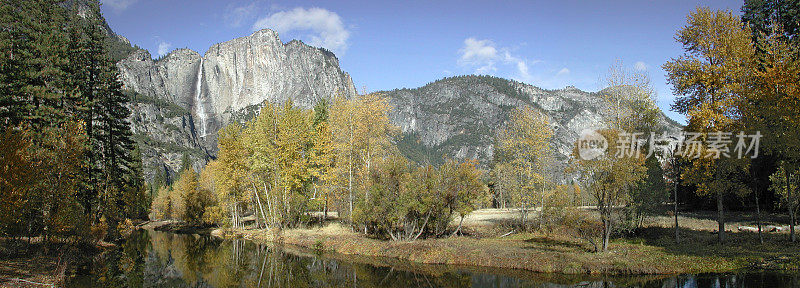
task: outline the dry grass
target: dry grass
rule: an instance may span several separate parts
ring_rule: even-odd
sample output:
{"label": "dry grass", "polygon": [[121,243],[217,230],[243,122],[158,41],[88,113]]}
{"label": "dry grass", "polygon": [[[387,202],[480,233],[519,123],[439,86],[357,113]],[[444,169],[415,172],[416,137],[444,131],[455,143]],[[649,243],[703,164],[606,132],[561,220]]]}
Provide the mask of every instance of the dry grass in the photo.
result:
{"label": "dry grass", "polygon": [[[702,211],[700,212],[681,212],[678,217],[679,227],[697,231],[718,231],[718,225],[716,219],[716,212],[708,211]],[[727,231],[732,232],[736,232],[739,226],[757,227],[756,215],[751,213],[733,212],[727,212],[725,216],[726,220],[725,226]],[[664,215],[652,217],[645,221],[644,226],[649,227],[674,228],[674,216]],[[765,214],[762,217],[762,226],[780,226],[787,225],[788,219],[782,219],[786,216],[779,214]],[[785,229],[782,233],[788,233]]]}
{"label": "dry grass", "polygon": [[[586,243],[569,235],[554,233],[545,234],[537,233],[513,234],[507,237],[498,237],[500,231],[506,229],[502,224],[518,216],[518,210],[478,210],[464,220],[465,229],[480,232],[469,235],[493,235],[488,237],[456,237],[418,240],[413,242],[401,242],[372,239],[334,222],[321,227],[283,230],[279,235],[264,230],[240,230],[228,236],[241,236],[255,241],[283,243],[313,250],[322,250],[351,259],[355,256],[376,259],[390,259],[412,263],[516,269],[532,272],[608,275],[698,273],[731,271],[746,268],[769,269],[800,269],[800,245],[789,245],[784,234],[766,233],[766,241],[764,245],[759,244],[756,234],[746,232],[730,233],[728,242],[724,245],[716,244],[716,234],[711,232],[716,228],[716,221],[704,214],[680,216],[683,242],[675,244],[672,235],[672,218],[665,216],[655,218],[647,222],[647,227],[635,231],[623,238],[613,239],[609,252],[594,254]],[[733,230],[738,225],[749,225],[748,219],[734,219],[734,223],[728,224]],[[369,260],[381,262],[385,260]]]}

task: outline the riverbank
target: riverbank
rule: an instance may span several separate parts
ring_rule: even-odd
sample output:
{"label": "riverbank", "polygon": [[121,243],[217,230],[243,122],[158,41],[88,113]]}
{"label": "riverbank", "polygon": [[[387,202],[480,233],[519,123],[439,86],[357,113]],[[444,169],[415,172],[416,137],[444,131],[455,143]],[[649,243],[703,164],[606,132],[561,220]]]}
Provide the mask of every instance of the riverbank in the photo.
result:
{"label": "riverbank", "polygon": [[278,235],[270,231],[253,229],[230,230],[224,233],[219,229],[212,233],[225,238],[240,237],[260,243],[279,243],[332,253],[373,257],[384,257],[419,263],[475,266],[508,269],[517,269],[545,273],[623,275],[700,273],[726,272],[744,270],[800,270],[800,247],[783,239],[785,235],[767,235],[766,244],[760,245],[755,234],[746,232],[730,233],[729,242],[723,245],[716,243],[714,234],[708,231],[682,230],[683,242],[677,244],[667,235],[672,235],[668,228],[650,227],[638,230],[630,237],[613,241],[608,252],[594,254],[590,248],[579,240],[563,236],[534,233],[515,234],[505,237],[489,237],[485,238],[457,237],[418,240],[413,242],[401,242],[372,239],[343,227],[337,223],[331,223],[323,227],[285,230]]}
{"label": "riverbank", "polygon": [[61,281],[62,277],[59,273],[53,271],[58,271],[58,258],[53,256],[41,255],[13,257],[0,259],[0,287],[55,287]]}
{"label": "riverbank", "polygon": [[0,287],[58,287],[63,282],[68,264],[73,258],[71,254],[75,253],[75,247],[60,243],[42,243],[40,236],[29,239],[0,239]]}

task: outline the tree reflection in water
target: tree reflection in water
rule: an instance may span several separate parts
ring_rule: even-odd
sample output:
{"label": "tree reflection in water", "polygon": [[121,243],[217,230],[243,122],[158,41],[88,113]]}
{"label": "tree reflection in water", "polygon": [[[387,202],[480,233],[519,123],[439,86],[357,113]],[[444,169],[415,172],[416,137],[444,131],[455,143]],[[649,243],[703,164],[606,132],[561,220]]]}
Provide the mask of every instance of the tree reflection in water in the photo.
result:
{"label": "tree reflection in water", "polygon": [[695,275],[640,277],[618,277],[606,279],[584,275],[555,275],[527,273],[519,271],[497,271],[430,265],[373,265],[350,261],[353,257],[337,255],[320,256],[300,250],[271,245],[260,245],[241,239],[227,240],[195,235],[185,235],[143,230],[134,233],[118,248],[97,256],[82,260],[66,283],[66,287],[400,287],[404,288],[413,287],[800,287],[800,274],[759,273]]}

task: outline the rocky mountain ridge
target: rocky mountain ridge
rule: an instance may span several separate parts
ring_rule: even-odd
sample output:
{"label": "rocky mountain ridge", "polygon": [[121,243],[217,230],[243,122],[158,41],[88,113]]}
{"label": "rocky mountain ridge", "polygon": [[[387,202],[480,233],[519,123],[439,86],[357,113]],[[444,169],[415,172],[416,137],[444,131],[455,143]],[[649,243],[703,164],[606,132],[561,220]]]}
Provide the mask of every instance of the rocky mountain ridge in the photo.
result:
{"label": "rocky mountain ridge", "polygon": [[[508,118],[509,113],[517,107],[530,106],[548,115],[554,134],[552,142],[555,158],[565,162],[571,154],[573,146],[579,135],[585,129],[591,130],[604,128],[608,109],[600,94],[604,92],[585,92],[570,86],[556,90],[546,90],[525,83],[489,76],[468,75],[445,78],[415,89],[399,89],[385,92],[394,108],[390,119],[403,130],[404,137],[399,143],[401,151],[418,162],[440,163],[446,158],[462,159],[467,158],[477,159],[485,166],[492,160],[497,132]],[[663,130],[676,130],[679,125],[661,113],[658,118],[658,127]]]}
{"label": "rocky mountain ridge", "polygon": [[[118,63],[122,81],[132,97],[132,117],[133,130],[142,149],[149,180],[157,173],[175,174],[181,165],[183,155],[188,155],[196,170],[216,155],[217,131],[232,121],[242,121],[253,115],[263,102],[282,103],[290,98],[298,106],[310,108],[321,99],[342,95],[349,97],[357,95],[350,75],[340,70],[337,57],[327,50],[309,46],[295,40],[283,44],[275,31],[265,29],[246,36],[211,46],[204,55],[188,49],[178,49],[155,61],[146,50],[137,50]],[[496,134],[515,107],[532,106],[548,115],[555,133],[553,143],[556,159],[567,160],[579,133],[585,129],[604,128],[605,103],[597,93],[582,91],[572,87],[556,90],[547,90],[515,81],[495,77],[469,75],[441,79],[419,88],[378,92],[387,96],[393,108],[389,119],[404,132],[397,140],[399,150],[416,162],[438,164],[446,158],[477,159],[485,168],[492,161]],[[662,115],[659,122],[663,129],[675,129],[678,125]]]}

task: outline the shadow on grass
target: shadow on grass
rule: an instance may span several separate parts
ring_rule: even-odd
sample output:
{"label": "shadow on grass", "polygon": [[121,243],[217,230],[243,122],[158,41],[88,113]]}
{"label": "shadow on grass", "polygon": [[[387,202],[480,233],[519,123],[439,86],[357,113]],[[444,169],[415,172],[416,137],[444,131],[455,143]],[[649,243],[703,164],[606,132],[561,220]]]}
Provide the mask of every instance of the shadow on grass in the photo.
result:
{"label": "shadow on grass", "polygon": [[676,243],[674,237],[674,232],[673,228],[654,227],[638,228],[634,233],[635,237],[641,238],[649,245],[662,248],[669,254],[705,257],[719,257],[734,261],[745,261],[751,268],[764,269],[785,269],[796,270],[800,269],[800,243],[793,243],[789,241],[787,234],[763,232],[764,244],[760,243],[758,234],[753,232],[729,232],[725,234],[726,239],[724,243],[719,243],[717,233],[687,229],[679,229],[680,242]]}
{"label": "shadow on grass", "polygon": [[[757,220],[757,216],[755,212],[747,211],[736,211],[732,212],[726,211],[725,216],[726,222],[742,222],[751,223],[755,225]],[[762,213],[761,217],[763,225],[788,225],[789,221],[789,216],[782,212],[780,213]],[[692,219],[715,221],[717,221],[717,211],[679,211],[679,216]]]}
{"label": "shadow on grass", "polygon": [[551,248],[546,250],[558,251],[562,251],[564,249],[554,249],[559,247],[563,248],[578,249],[588,252],[592,252],[590,250],[586,249],[583,245],[569,241],[560,240],[554,239],[547,237],[535,237],[523,241],[525,242],[538,245],[535,247],[528,247],[531,248]]}

